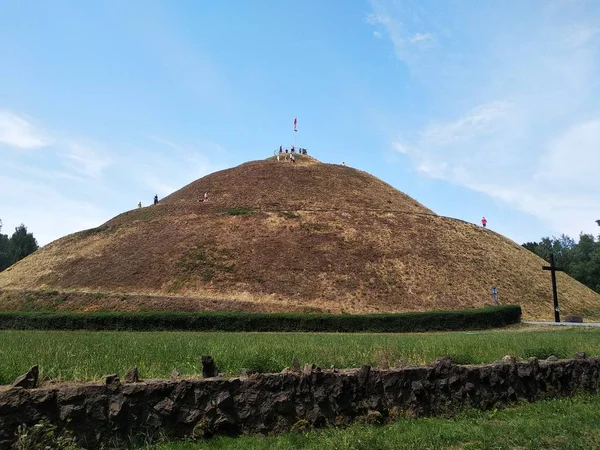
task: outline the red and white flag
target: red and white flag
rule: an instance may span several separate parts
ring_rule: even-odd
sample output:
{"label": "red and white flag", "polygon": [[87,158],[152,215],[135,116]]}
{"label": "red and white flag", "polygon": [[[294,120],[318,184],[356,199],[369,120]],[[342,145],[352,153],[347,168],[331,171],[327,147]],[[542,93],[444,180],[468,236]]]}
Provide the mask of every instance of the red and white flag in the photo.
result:
{"label": "red and white flag", "polygon": [[294,130],[296,133],[297,129],[297,118],[294,118]]}

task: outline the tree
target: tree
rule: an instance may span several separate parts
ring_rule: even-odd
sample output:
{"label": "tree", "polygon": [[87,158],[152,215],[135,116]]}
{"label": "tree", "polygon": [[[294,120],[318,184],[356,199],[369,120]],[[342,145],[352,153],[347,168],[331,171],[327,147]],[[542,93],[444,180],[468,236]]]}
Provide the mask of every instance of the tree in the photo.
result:
{"label": "tree", "polygon": [[554,254],[555,261],[556,265],[565,268],[571,263],[573,250],[576,246],[575,240],[566,235],[562,234],[559,238],[554,237],[552,238],[546,237],[542,238],[540,242],[528,242],[521,245],[531,251],[548,262],[550,254]]}
{"label": "tree", "polygon": [[593,235],[581,233],[577,243],[571,238],[563,234],[558,238],[554,238],[545,237],[539,242],[528,242],[522,245],[534,253],[547,261],[552,252],[555,257],[555,264],[578,281],[592,289],[600,293],[600,237],[597,241]]}
{"label": "tree", "polygon": [[[6,268],[11,265],[10,260],[10,242],[8,236],[0,233],[0,272]],[[2,222],[0,219],[0,232],[2,228]]]}
{"label": "tree", "polygon": [[537,252],[539,244],[536,242],[528,242],[521,245],[533,253],[537,254]]}
{"label": "tree", "polygon": [[569,268],[571,276],[591,288],[598,291],[600,287],[600,242],[596,242],[593,235],[581,234],[578,245],[574,248],[573,257],[573,262]]}
{"label": "tree", "polygon": [[[14,229],[16,230],[10,238],[6,235],[0,233],[0,272],[35,251],[39,248],[38,244],[32,233],[28,233],[26,226],[22,224]],[[0,232],[2,228],[2,223],[0,219]]]}
{"label": "tree", "polygon": [[32,233],[28,233],[24,224],[19,225],[21,226],[16,227],[14,232],[10,239],[10,249],[11,265],[31,254],[39,248],[38,244]]}

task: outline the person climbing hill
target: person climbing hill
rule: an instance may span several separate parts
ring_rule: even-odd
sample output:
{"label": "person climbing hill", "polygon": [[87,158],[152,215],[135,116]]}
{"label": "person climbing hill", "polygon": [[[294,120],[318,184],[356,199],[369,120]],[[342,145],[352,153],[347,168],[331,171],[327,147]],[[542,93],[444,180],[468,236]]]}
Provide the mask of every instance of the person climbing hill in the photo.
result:
{"label": "person climbing hill", "polygon": [[486,220],[485,216],[481,219],[482,227],[486,228],[487,224],[487,220]]}

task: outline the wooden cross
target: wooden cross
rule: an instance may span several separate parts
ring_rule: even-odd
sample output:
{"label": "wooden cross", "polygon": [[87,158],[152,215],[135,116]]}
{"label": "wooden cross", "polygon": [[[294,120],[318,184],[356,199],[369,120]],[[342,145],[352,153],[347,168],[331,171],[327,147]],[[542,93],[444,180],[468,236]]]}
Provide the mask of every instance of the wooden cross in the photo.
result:
{"label": "wooden cross", "polygon": [[556,271],[563,271],[563,269],[556,267],[554,263],[554,255],[551,253],[549,258],[550,262],[550,266],[543,266],[542,269],[551,271],[551,275],[553,294],[554,308],[555,318],[555,322],[560,322],[560,311],[558,303],[557,289],[556,276]]}

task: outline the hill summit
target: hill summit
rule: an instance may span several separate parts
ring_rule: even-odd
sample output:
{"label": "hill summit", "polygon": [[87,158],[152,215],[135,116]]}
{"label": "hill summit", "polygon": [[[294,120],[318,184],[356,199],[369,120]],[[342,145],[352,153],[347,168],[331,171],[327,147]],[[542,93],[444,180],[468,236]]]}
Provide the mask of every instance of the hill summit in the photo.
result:
{"label": "hill summit", "polygon": [[[459,309],[491,305],[491,286],[497,286],[501,304],[521,304],[525,318],[552,320],[553,312],[549,274],[540,268],[546,262],[514,242],[490,230],[452,218],[441,217],[402,192],[363,171],[340,165],[324,164],[309,156],[297,155],[295,163],[270,159],[247,163],[200,178],[163,199],[156,205],[127,211],[96,228],[69,235],[51,243],[0,274],[0,309],[117,310],[234,310],[270,312],[297,311],[364,313]],[[562,313],[600,318],[599,295],[564,274],[557,274]],[[203,201],[205,191],[210,201]]]}

